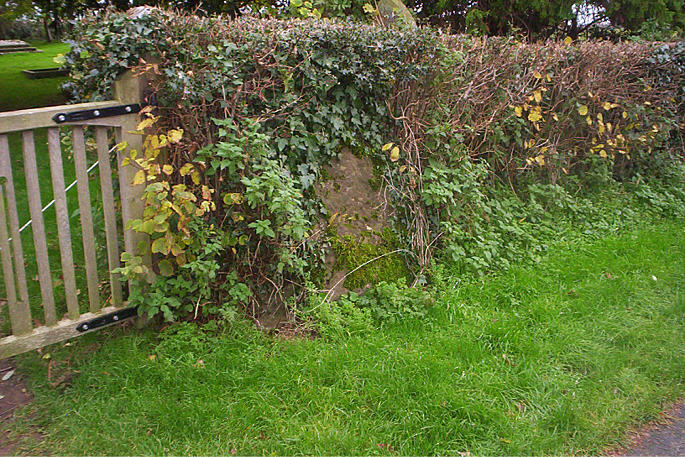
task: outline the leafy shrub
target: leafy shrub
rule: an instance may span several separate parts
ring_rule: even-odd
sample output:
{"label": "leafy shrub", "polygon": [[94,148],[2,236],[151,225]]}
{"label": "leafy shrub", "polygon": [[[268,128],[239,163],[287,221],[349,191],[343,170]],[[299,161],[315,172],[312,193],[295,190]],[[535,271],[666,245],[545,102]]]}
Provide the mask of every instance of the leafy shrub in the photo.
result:
{"label": "leafy shrub", "polygon": [[[146,126],[162,132],[184,131],[178,141],[166,141],[164,154],[132,158],[144,171],[139,182],[147,182],[146,204],[150,211],[132,227],[150,234],[158,272],[174,276],[142,287],[157,291],[159,305],[148,307],[169,317],[187,310],[221,312],[237,304],[256,314],[276,304],[302,302],[308,293],[302,285],[321,267],[327,241],[313,233],[325,232],[325,209],[312,190],[323,169],[345,146],[372,156],[379,169],[378,182],[392,209],[394,246],[411,252],[407,266],[419,284],[437,248],[441,259],[463,273],[478,274],[509,266],[513,261],[538,259],[560,224],[582,222],[592,234],[626,221],[599,217],[585,191],[594,187],[612,192],[615,181],[629,182],[642,175],[649,181],[683,174],[675,165],[682,158],[683,44],[550,41],[526,45],[513,38],[479,38],[443,34],[431,29],[397,29],[330,21],[208,18],[158,11],[135,20],[111,11],[84,19],[75,29],[76,38],[66,60],[73,73],[72,91],[79,100],[108,98],[112,80],[131,66],[150,77],[150,91],[158,105],[156,123]],[[375,308],[359,297],[347,298],[352,304],[375,310],[375,319],[419,313],[400,299],[382,295],[395,286],[385,285],[367,292],[368,300],[386,300]],[[680,199],[678,193],[644,186],[640,199],[668,209]],[[381,251],[372,251],[346,257],[362,263]],[[129,258],[130,273],[142,268],[135,258]],[[391,258],[373,268],[398,264]]]}

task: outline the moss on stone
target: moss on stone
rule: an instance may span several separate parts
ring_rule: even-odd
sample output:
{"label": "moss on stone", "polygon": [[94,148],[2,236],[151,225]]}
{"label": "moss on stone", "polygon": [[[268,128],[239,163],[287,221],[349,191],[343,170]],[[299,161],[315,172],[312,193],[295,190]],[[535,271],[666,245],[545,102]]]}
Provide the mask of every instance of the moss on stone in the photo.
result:
{"label": "moss on stone", "polygon": [[[329,230],[329,239],[333,250],[336,256],[335,271],[347,270],[349,272],[368,261],[396,250],[399,245],[397,238],[391,230],[386,228],[383,232],[367,236],[362,235],[357,239],[350,235],[340,237],[334,229]],[[364,287],[369,284],[374,286],[382,281],[394,280],[400,277],[409,278],[410,273],[400,253],[394,253],[373,261],[348,276],[343,285],[349,290],[356,290]],[[379,242],[374,242],[373,238],[381,239]]]}

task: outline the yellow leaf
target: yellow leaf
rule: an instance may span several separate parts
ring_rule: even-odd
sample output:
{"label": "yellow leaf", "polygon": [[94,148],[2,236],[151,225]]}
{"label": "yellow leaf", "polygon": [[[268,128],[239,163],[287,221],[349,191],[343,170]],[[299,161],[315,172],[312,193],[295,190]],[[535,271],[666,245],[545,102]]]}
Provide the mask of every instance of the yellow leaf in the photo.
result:
{"label": "yellow leaf", "polygon": [[606,125],[607,130],[610,132],[612,131],[612,123],[608,122]]}
{"label": "yellow leaf", "polygon": [[597,119],[601,122],[603,122],[603,115],[602,113],[598,113],[597,115]]}
{"label": "yellow leaf", "polygon": [[186,163],[180,168],[179,172],[181,175],[182,176],[187,176],[193,169],[193,165],[190,163]]}
{"label": "yellow leaf", "polygon": [[149,127],[155,123],[157,119],[156,117],[152,116],[142,120],[138,125],[136,130],[141,131]]}
{"label": "yellow leaf", "polygon": [[602,158],[606,158],[607,156],[607,154],[605,150],[603,148],[599,153],[599,154]]}
{"label": "yellow leaf", "polygon": [[392,141],[391,143],[386,143],[386,144],[382,146],[382,151],[385,152],[391,149],[393,145]]}
{"label": "yellow leaf", "polygon": [[567,36],[564,40],[563,43],[566,45],[570,45],[572,42],[573,41],[571,37]]}
{"label": "yellow leaf", "polygon": [[542,99],[542,95],[540,90],[536,90],[534,93],[534,98],[537,103],[540,103]]}
{"label": "yellow leaf", "polygon": [[191,178],[193,182],[195,185],[199,185],[201,180],[201,178],[199,172],[195,171],[194,170],[191,174]]}
{"label": "yellow leaf", "polygon": [[559,121],[559,119],[556,113],[553,114],[553,118],[555,121]]}
{"label": "yellow leaf", "polygon": [[173,172],[173,168],[171,165],[167,164],[164,164],[162,168],[162,172],[167,175],[171,175]]}
{"label": "yellow leaf", "polygon": [[625,120],[628,116],[628,113],[625,111],[622,112],[622,116]]}
{"label": "yellow leaf", "polygon": [[535,157],[535,161],[541,166],[545,164],[545,161],[544,156],[543,156],[540,155]]}
{"label": "yellow leaf", "polygon": [[550,82],[551,82],[552,79],[550,74],[548,73],[547,72],[546,77],[547,81]]}
{"label": "yellow leaf", "polygon": [[394,162],[398,160],[400,155],[400,151],[398,147],[396,145],[394,148],[393,146],[390,156],[390,160]]}
{"label": "yellow leaf", "polygon": [[603,105],[602,104],[604,110],[607,111],[611,109],[612,108],[612,104],[608,102],[604,102]]}
{"label": "yellow leaf", "polygon": [[520,106],[515,106],[514,109],[515,113],[517,117],[521,117],[522,115],[522,107]]}
{"label": "yellow leaf", "polygon": [[587,116],[586,119],[586,121],[588,125],[592,125],[592,121],[593,123],[591,116]]}
{"label": "yellow leaf", "polygon": [[368,14],[372,14],[375,13],[376,10],[375,10],[374,6],[369,3],[365,3],[363,6],[363,11]]}
{"label": "yellow leaf", "polygon": [[135,185],[139,185],[144,183],[145,181],[145,173],[143,170],[139,170],[134,176],[132,184]]}
{"label": "yellow leaf", "polygon": [[539,109],[537,110],[533,110],[529,112],[528,118],[531,122],[535,122],[539,121],[542,117],[540,113]]}
{"label": "yellow leaf", "polygon": [[578,108],[578,113],[582,116],[583,116],[587,115],[588,111],[588,107],[585,105],[580,105]]}
{"label": "yellow leaf", "polygon": [[533,76],[537,79],[541,79],[542,77],[541,73],[540,72],[536,70],[535,72],[534,70]]}
{"label": "yellow leaf", "polygon": [[183,135],[183,129],[172,129],[174,130],[170,130],[167,134],[168,141],[171,143],[176,143],[180,141]]}
{"label": "yellow leaf", "polygon": [[150,145],[153,149],[158,149],[160,146],[159,137],[156,135],[151,135],[147,137],[149,139]]}

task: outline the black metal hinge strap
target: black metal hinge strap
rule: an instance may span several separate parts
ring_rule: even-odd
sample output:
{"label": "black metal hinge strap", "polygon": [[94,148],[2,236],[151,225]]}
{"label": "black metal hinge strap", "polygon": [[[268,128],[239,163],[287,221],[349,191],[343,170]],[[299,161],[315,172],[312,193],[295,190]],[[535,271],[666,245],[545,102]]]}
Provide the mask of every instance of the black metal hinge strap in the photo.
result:
{"label": "black metal hinge strap", "polygon": [[143,105],[138,103],[134,104],[131,104],[109,107],[75,111],[67,113],[57,113],[51,118],[54,122],[59,124],[67,122],[76,122],[102,118],[130,114],[137,113],[142,109]]}
{"label": "black metal hinge strap", "polygon": [[101,316],[80,324],[75,329],[80,332],[85,332],[115,323],[131,318],[137,315],[137,307],[131,307]]}

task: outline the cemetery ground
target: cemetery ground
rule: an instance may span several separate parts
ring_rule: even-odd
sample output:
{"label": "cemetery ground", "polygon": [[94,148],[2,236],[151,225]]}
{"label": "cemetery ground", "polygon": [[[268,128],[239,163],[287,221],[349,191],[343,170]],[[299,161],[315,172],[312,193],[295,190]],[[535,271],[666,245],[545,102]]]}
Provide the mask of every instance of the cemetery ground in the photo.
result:
{"label": "cemetery ground", "polygon": [[[467,278],[436,267],[430,287],[433,303],[428,318],[383,325],[372,331],[323,337],[313,334],[264,334],[242,318],[219,323],[158,325],[140,331],[128,326],[113,328],[14,358],[15,373],[8,381],[22,385],[33,399],[0,425],[0,448],[28,454],[423,454],[597,454],[631,443],[630,430],[658,418],[663,409],[683,398],[685,391],[685,233],[682,220],[662,218],[627,224],[617,231],[588,235],[570,228],[561,231],[537,265],[514,265],[510,270],[481,278]],[[24,80],[21,74],[0,89],[2,104],[6,94],[24,93],[8,109],[27,108],[25,96],[35,97],[33,106],[52,104],[58,89],[29,89],[50,80]],[[41,59],[32,68],[55,66],[46,47],[43,53],[0,57],[0,73],[7,72],[9,58]],[[16,182],[22,184],[20,140],[14,137],[11,148]],[[54,231],[54,209],[46,212],[46,229]],[[39,160],[41,175],[49,182],[48,160]],[[18,192],[21,213],[27,214],[25,197]],[[42,196],[44,205],[50,198],[49,184]],[[50,260],[60,261],[55,246]],[[33,256],[30,239],[24,253]],[[65,50],[52,44],[54,55]]]}
{"label": "cemetery ground", "polygon": [[21,53],[0,55],[0,112],[37,107],[63,104],[65,100],[59,88],[64,78],[29,80],[20,72],[23,70],[55,67],[59,66],[52,59],[61,53],[65,53],[69,47],[63,43],[40,43],[32,42],[31,44],[43,51],[39,53]]}

